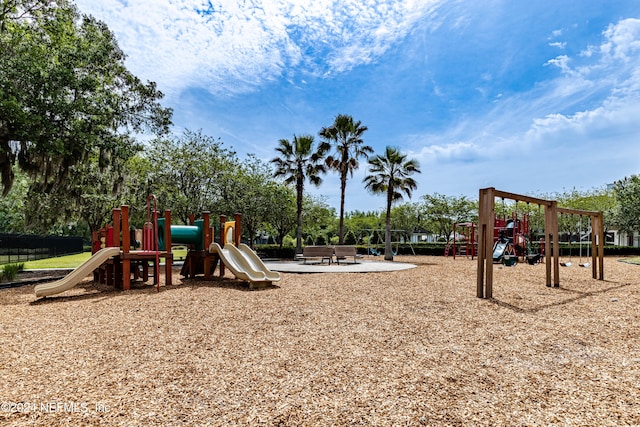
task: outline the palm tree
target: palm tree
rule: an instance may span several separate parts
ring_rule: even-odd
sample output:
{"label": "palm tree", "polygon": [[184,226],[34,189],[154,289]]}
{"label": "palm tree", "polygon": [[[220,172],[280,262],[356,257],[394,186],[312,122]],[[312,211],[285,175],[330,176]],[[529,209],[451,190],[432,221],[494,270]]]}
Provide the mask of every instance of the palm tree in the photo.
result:
{"label": "palm tree", "polygon": [[296,188],[297,198],[297,219],[296,242],[296,253],[302,253],[302,213],[304,184],[307,179],[313,185],[318,186],[322,181],[320,174],[326,173],[326,168],[323,162],[325,156],[330,147],[328,143],[321,143],[314,152],[314,137],[310,135],[303,135],[299,137],[294,135],[293,140],[279,139],[279,146],[275,149],[280,155],[270,161],[275,164],[276,169],[274,174],[275,178],[281,176],[285,178],[284,182],[288,184],[294,183]]}
{"label": "palm tree", "polygon": [[417,187],[417,183],[410,175],[416,173],[420,173],[418,160],[413,159],[407,160],[407,155],[400,152],[398,148],[391,147],[387,146],[384,155],[377,155],[369,159],[369,164],[368,175],[364,178],[365,188],[375,194],[386,194],[387,198],[385,238],[385,255],[383,259],[393,261],[393,255],[391,241],[391,209],[393,202],[402,200],[405,193],[410,199],[412,193]]}
{"label": "palm tree", "polygon": [[344,244],[344,209],[347,179],[347,175],[353,176],[353,171],[359,168],[358,158],[367,156],[374,151],[370,146],[364,145],[362,135],[368,128],[362,125],[360,121],[355,121],[350,115],[338,115],[331,126],[322,128],[318,134],[328,142],[335,144],[336,151],[335,155],[331,155],[326,158],[326,163],[328,167],[339,172],[341,185],[340,217],[339,222],[339,244]]}

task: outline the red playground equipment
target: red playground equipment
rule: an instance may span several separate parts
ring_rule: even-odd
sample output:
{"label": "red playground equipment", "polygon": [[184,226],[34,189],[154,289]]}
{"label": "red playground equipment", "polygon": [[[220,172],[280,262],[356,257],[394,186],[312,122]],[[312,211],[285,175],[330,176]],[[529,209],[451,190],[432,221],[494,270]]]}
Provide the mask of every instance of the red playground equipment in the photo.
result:
{"label": "red playground equipment", "polygon": [[[445,257],[452,255],[455,261],[456,255],[463,255],[468,258],[470,256],[472,260],[473,260],[477,253],[476,234],[476,224],[472,222],[466,222],[462,223],[454,223],[453,232],[454,238],[447,243],[444,254]],[[461,231],[458,231],[459,227]]]}
{"label": "red playground equipment", "polygon": [[[94,271],[94,280],[121,290],[129,290],[131,286],[131,281],[140,279],[144,282],[149,281],[149,266],[153,264],[154,282],[159,292],[160,284],[159,274],[161,257],[165,262],[165,285],[172,285],[172,272],[173,254],[171,250],[171,244],[172,238],[170,230],[164,230],[163,240],[167,249],[159,248],[158,219],[155,196],[149,196],[147,203],[147,219],[142,230],[131,229],[129,221],[129,207],[124,205],[119,208],[114,208],[112,212],[112,223],[107,225],[94,235],[93,249],[94,257],[98,250],[106,248],[120,248],[120,254],[107,260]],[[163,220],[170,222],[171,212],[166,210]],[[154,205],[152,210],[151,201]],[[137,250],[138,246],[143,249]]]}
{"label": "red playground equipment", "polygon": [[[36,285],[35,292],[37,297],[44,297],[60,293],[70,289],[80,283],[89,275],[93,274],[95,281],[113,286],[118,289],[125,290],[130,290],[132,275],[134,280],[141,279],[146,282],[149,278],[149,265],[153,263],[154,273],[154,283],[159,291],[160,282],[159,277],[160,259],[165,258],[165,283],[171,286],[172,278],[172,267],[173,255],[171,251],[171,235],[168,231],[164,237],[169,243],[166,250],[161,250],[158,246],[157,241],[159,237],[157,214],[155,208],[155,197],[149,196],[147,201],[148,219],[142,231],[130,228],[129,221],[129,207],[125,205],[112,210],[112,223],[92,234],[92,256],[63,278],[52,282]],[[170,211],[165,211],[165,219],[170,221]],[[151,209],[151,200],[154,200],[154,210]],[[138,251],[139,246],[144,249]]]}
{"label": "red playground equipment", "polygon": [[[495,244],[496,234],[494,229],[495,219],[495,202],[497,198],[513,200],[516,204],[522,202],[537,204],[540,208],[544,208],[544,247],[546,251],[545,261],[546,287],[559,287],[559,253],[558,214],[569,214],[586,216],[590,218],[592,226],[591,241],[592,279],[604,280],[603,261],[604,244],[603,213],[599,212],[567,208],[559,208],[556,200],[546,200],[524,195],[506,192],[490,187],[479,190],[478,224],[478,241],[477,298],[493,298],[493,266],[497,249],[497,243],[507,245],[510,239],[514,252],[517,241],[517,230],[525,230],[517,226],[517,222],[513,223],[514,232],[511,238],[504,233],[504,239],[498,230],[498,240]],[[494,257],[490,260],[489,254],[493,243]],[[505,223],[505,231],[508,224]]]}
{"label": "red playground equipment", "polygon": [[160,279],[161,259],[164,259],[164,279],[167,286],[172,284],[173,244],[188,245],[187,256],[181,272],[182,276],[194,278],[197,274],[204,274],[205,279],[211,279],[216,266],[220,263],[219,271],[220,277],[224,276],[226,267],[238,279],[249,282],[251,288],[266,286],[281,279],[279,273],[270,271],[251,248],[241,243],[241,214],[236,214],[234,220],[228,222],[223,214],[220,218],[220,244],[213,241],[214,229],[210,225],[210,212],[203,212],[201,219],[195,220],[194,216],[190,216],[190,225],[171,225],[171,211],[165,210],[164,217],[158,218],[157,202],[155,196],[151,195],[147,200],[147,220],[141,229],[131,228],[129,221],[129,206],[124,205],[112,210],[112,222],[93,234],[92,255],[89,259],[64,278],[53,282],[35,286],[36,297],[45,297],[66,291],[81,282],[87,276],[93,274],[95,281],[122,290],[130,290],[132,280],[140,280],[146,283],[149,279],[149,267],[153,267],[153,279],[158,291],[160,290]]}
{"label": "red playground equipment", "polygon": [[494,230],[493,237],[494,241],[493,252],[493,261],[505,263],[507,265],[514,265],[517,261],[519,257],[526,257],[529,253],[529,214],[524,214],[520,219],[515,211],[510,217],[504,216],[501,217],[496,215],[494,218]]}

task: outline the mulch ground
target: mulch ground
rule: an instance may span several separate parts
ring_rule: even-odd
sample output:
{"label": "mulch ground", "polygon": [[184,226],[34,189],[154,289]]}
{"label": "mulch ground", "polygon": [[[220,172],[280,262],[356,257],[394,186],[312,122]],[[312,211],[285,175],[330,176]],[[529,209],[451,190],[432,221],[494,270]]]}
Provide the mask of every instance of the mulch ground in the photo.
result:
{"label": "mulch ground", "polygon": [[0,424],[17,426],[98,425],[138,426],[223,425],[463,425],[520,426],[543,425],[640,425],[640,289],[639,266],[605,258],[605,281],[592,280],[589,268],[560,268],[561,288],[546,288],[544,266],[495,267],[493,300],[476,299],[476,261],[461,259],[401,256],[395,260],[417,264],[415,269],[388,273],[344,274],[285,274],[277,286],[252,291],[229,276],[217,281],[186,280],[175,273],[174,285],[156,292],[155,287],[139,285],[124,293],[87,281],[59,296],[36,300],[32,286],[0,290],[0,404]]}

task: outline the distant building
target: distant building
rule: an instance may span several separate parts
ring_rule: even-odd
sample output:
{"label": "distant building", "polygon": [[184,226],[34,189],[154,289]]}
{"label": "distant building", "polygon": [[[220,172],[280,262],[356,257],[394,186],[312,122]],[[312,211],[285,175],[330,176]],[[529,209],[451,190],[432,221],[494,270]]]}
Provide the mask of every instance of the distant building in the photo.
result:
{"label": "distant building", "polygon": [[616,230],[608,230],[605,237],[605,244],[611,244],[621,246],[640,247],[640,233],[636,232],[627,232]]}

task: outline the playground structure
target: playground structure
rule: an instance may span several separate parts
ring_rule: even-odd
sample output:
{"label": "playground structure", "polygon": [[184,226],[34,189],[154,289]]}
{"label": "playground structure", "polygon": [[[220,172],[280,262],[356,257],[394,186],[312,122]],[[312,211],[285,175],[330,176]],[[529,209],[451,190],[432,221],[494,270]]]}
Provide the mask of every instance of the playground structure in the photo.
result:
{"label": "playground structure", "polygon": [[558,214],[565,214],[586,216],[590,218],[592,227],[591,240],[591,256],[592,278],[604,281],[603,261],[604,247],[603,212],[598,212],[564,208],[557,207],[557,202],[497,190],[492,187],[479,190],[478,252],[477,283],[477,298],[492,298],[493,284],[493,257],[489,258],[495,234],[495,199],[499,198],[532,203],[544,207],[544,246],[546,250],[545,262],[546,272],[546,286],[560,287],[559,270],[559,257],[560,253],[558,229]]}
{"label": "playground structure", "polygon": [[[149,267],[153,264],[154,284],[160,290],[159,272],[161,267],[160,259],[164,259],[165,275],[165,286],[172,285],[172,272],[173,258],[172,245],[187,245],[189,249],[180,275],[192,278],[199,274],[204,274],[205,281],[211,279],[216,266],[220,263],[219,269],[220,277],[225,275],[225,265],[238,279],[250,282],[250,288],[267,284],[280,280],[279,274],[270,271],[250,248],[240,242],[241,232],[241,214],[236,214],[233,221],[227,221],[224,215],[220,216],[221,226],[220,245],[213,241],[214,230],[210,225],[210,212],[202,212],[202,219],[196,220],[191,216],[189,225],[171,225],[171,212],[166,210],[163,217],[159,219],[155,203],[155,197],[151,196],[147,202],[148,218],[142,229],[131,229],[129,221],[129,207],[125,205],[112,210],[112,222],[93,235],[92,256],[86,261],[63,279],[53,282],[37,285],[35,291],[37,297],[48,296],[63,292],[77,285],[87,276],[93,273],[95,281],[122,290],[130,290],[132,279],[147,282],[149,278]],[[152,199],[154,203],[153,209],[151,205]]]}
{"label": "playground structure", "polygon": [[[494,241],[493,250],[493,262],[508,265],[513,265],[518,262],[520,257],[527,257],[529,260],[538,261],[542,258],[542,253],[534,254],[530,251],[529,236],[529,215],[525,214],[521,217],[518,216],[517,212],[513,212],[510,218],[495,216],[494,219],[494,232],[493,237]],[[536,262],[529,262],[533,264]]]}
{"label": "playground structure", "polygon": [[[495,215],[494,220],[494,232],[493,261],[510,265],[516,263],[519,257],[526,257],[530,263],[538,262],[542,258],[542,253],[532,254],[529,242],[529,215],[525,214],[520,218],[516,212],[512,212],[510,217]],[[477,225],[473,222],[464,222],[462,223],[454,223],[453,230],[454,238],[450,240],[445,247],[444,256],[452,255],[454,260],[458,256],[464,256],[473,260],[477,254]]]}
{"label": "playground structure", "polygon": [[[92,256],[63,279],[53,282],[35,286],[36,297],[49,296],[63,292],[75,286],[92,273],[96,282],[108,285],[120,290],[130,290],[132,277],[136,280],[140,279],[144,282],[149,281],[149,266],[153,263],[154,282],[159,292],[160,286],[159,274],[160,266],[160,258],[164,259],[165,267],[165,285],[172,285],[172,272],[173,254],[171,250],[171,234],[169,230],[165,230],[164,241],[168,243],[166,250],[160,250],[158,246],[158,223],[157,210],[151,208],[151,200],[155,201],[155,197],[150,196],[147,202],[148,218],[142,230],[131,229],[129,221],[129,206],[125,205],[112,209],[112,222],[93,234]],[[171,212],[166,210],[164,220],[170,222]]]}
{"label": "playground structure", "polygon": [[[454,261],[457,255],[464,255],[465,257],[469,257],[473,260],[477,253],[476,232],[477,225],[472,222],[465,222],[463,223],[454,223],[453,228],[453,239],[449,241],[445,247],[444,256],[446,257],[452,254]],[[459,234],[458,228],[463,229]],[[457,238],[461,235],[461,239]]]}

